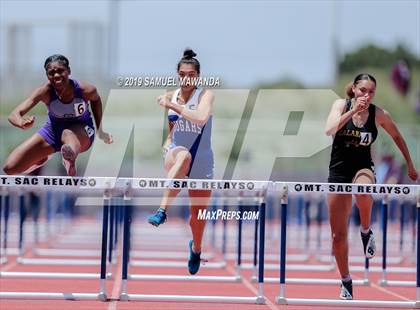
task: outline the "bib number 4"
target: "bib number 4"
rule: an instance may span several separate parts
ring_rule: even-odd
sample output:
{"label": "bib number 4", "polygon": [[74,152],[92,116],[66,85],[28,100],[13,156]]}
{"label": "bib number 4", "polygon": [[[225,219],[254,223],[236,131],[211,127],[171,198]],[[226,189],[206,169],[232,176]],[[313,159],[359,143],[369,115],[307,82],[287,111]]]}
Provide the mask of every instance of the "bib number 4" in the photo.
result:
{"label": "bib number 4", "polygon": [[371,144],[372,140],[372,134],[369,132],[362,132],[361,135],[361,139],[359,144],[362,145],[367,146]]}

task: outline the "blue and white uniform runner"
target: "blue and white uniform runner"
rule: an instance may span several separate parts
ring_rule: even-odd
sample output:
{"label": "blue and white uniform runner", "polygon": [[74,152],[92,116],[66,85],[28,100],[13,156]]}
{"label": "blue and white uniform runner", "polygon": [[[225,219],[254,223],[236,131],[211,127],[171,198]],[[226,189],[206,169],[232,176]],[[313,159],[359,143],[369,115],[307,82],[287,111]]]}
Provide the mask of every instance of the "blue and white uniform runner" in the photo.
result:
{"label": "blue and white uniform runner", "polygon": [[[188,149],[192,156],[192,162],[188,176],[189,178],[206,179],[212,179],[214,174],[214,158],[211,143],[212,121],[212,116],[211,114],[206,124],[200,126],[186,119],[181,115],[172,110],[168,110],[168,120],[173,123],[174,126],[171,134],[172,144],[168,147],[171,149],[178,146],[182,146]],[[197,88],[191,97],[185,104],[185,108],[193,110],[197,109],[199,102],[200,95],[204,89],[200,88]],[[171,102],[176,104],[180,89],[177,89],[174,93],[171,99]]]}

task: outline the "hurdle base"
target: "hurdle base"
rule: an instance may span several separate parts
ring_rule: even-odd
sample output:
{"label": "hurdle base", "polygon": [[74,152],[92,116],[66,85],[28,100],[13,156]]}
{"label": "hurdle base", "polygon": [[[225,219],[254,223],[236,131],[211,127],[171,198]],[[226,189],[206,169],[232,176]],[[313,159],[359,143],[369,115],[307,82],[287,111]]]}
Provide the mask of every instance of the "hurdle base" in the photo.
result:
{"label": "hurdle base", "polygon": [[[309,278],[285,278],[286,284],[312,285],[339,285],[341,284],[341,280],[337,279],[329,279]],[[370,286],[370,280],[368,279],[364,279],[362,280],[353,280],[353,285],[360,286]],[[265,277],[264,279],[264,283],[273,283],[277,284],[280,283],[280,278],[272,277]],[[252,276],[250,281],[254,283],[258,282],[258,278],[256,276]]]}
{"label": "hurdle base", "polygon": [[[322,264],[318,265],[296,264],[289,264],[291,265],[286,265],[286,270],[289,271],[311,271],[328,272],[333,271],[337,268],[336,267],[335,265],[328,265]],[[277,270],[279,269],[279,265],[277,264],[266,263],[264,266],[265,270]],[[253,269],[256,267],[252,264],[248,263],[241,264],[241,270],[251,269]]]}
{"label": "hurdle base", "polygon": [[98,300],[102,301],[104,302],[108,300],[107,296],[105,292],[100,292],[98,295]]}
{"label": "hurdle base", "polygon": [[133,274],[128,276],[129,280],[152,281],[170,281],[193,282],[223,282],[238,283],[242,282],[241,276],[192,276],[170,275],[149,275]]}
{"label": "hurdle base", "polygon": [[101,263],[100,260],[88,259],[60,259],[38,258],[29,258],[19,257],[15,260],[18,264],[27,265],[67,265],[88,266],[100,266]]}
{"label": "hurdle base", "polygon": [[[151,267],[172,268],[186,268],[186,264],[185,262],[173,261],[162,261],[138,260],[136,261],[131,261],[130,260],[129,265],[135,267]],[[226,267],[226,263],[225,261],[222,261],[218,262],[210,262],[203,264],[201,264],[200,268],[207,269],[222,269]]]}
{"label": "hurdle base", "polygon": [[44,292],[0,292],[0,300],[5,299],[31,300],[98,300],[100,296],[96,293],[74,293],[64,292],[60,293],[48,292],[50,293]]}
{"label": "hurdle base", "polygon": [[277,296],[276,299],[276,303],[282,305],[287,305],[287,299],[285,297]]}
{"label": "hurdle base", "polygon": [[416,287],[416,281],[407,281],[389,280],[381,280],[380,283],[381,286],[388,286],[405,287]]}
{"label": "hurdle base", "polygon": [[265,302],[265,297],[263,296],[257,296],[256,300],[256,304],[263,305],[267,302]]}
{"label": "hurdle base", "polygon": [[283,304],[292,305],[300,305],[323,306],[331,306],[354,307],[362,307],[385,308],[420,308],[420,301],[386,301],[380,300],[376,301],[372,300],[344,300],[322,299],[312,299],[290,298],[282,298],[284,299],[278,298]]}
{"label": "hurdle base", "polygon": [[[48,272],[4,272],[0,271],[0,278],[32,278],[55,279],[100,279],[100,274],[92,273],[70,273]],[[106,276],[107,279],[113,279],[112,273],[107,273]]]}
{"label": "hurdle base", "polygon": [[205,296],[183,295],[156,295],[134,294],[126,294],[124,293],[120,295],[120,300],[127,301],[147,301],[172,302],[170,301],[179,302],[205,302],[228,303],[236,303],[259,304],[265,304],[265,298],[261,296],[249,297],[225,296]]}

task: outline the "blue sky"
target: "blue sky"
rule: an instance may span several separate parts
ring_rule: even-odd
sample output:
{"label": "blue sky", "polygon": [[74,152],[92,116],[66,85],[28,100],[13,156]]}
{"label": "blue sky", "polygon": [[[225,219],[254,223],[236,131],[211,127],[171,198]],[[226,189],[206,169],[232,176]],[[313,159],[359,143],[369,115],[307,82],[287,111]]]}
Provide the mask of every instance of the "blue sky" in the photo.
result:
{"label": "blue sky", "polygon": [[[258,82],[269,82],[285,77],[295,78],[310,86],[327,85],[332,82],[333,60],[332,38],[336,33],[340,52],[350,51],[368,42],[372,42],[387,47],[393,47],[398,43],[403,43],[420,56],[420,1],[407,1],[342,1],[338,2],[328,1],[120,1],[118,14],[120,21],[119,25],[117,51],[118,57],[114,64],[115,74],[144,76],[150,74],[168,75],[174,73],[176,64],[186,46],[190,46],[196,51],[201,62],[203,74],[219,76],[229,86],[246,87]],[[95,21],[107,24],[109,19],[109,1],[14,1],[2,0],[0,4],[1,42],[0,64],[2,71],[8,62],[5,43],[5,28],[12,23],[32,22],[41,25],[36,28],[33,49],[29,54],[26,50],[22,57],[28,57],[28,65],[35,70],[42,70],[42,63],[47,56],[58,51],[67,54],[71,52],[64,35],[63,21]]]}

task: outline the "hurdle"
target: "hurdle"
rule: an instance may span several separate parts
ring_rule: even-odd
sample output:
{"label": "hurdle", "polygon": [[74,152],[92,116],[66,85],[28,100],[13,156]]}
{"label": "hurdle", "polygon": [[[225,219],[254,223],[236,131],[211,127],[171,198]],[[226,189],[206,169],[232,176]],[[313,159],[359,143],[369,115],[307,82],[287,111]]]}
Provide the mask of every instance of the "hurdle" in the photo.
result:
{"label": "hurdle", "polygon": [[[241,280],[240,275],[238,274],[234,276],[193,276],[195,277],[187,276],[173,276],[151,275],[131,274],[127,277],[131,280],[147,280],[170,281],[172,280],[177,281],[188,281],[231,282],[240,282]],[[148,267],[171,268],[185,268],[185,261],[177,261],[169,260],[171,261],[153,260],[132,260],[134,261],[129,261],[129,265],[135,267]],[[222,269],[227,266],[226,261],[221,261],[219,262],[208,262],[202,265],[203,269]],[[177,256],[180,258],[186,260],[188,253],[183,253],[183,256]],[[238,198],[238,205],[241,205],[241,200],[242,199]],[[139,256],[141,255],[140,251],[134,252]],[[133,251],[130,251],[129,257],[132,257]],[[126,196],[126,201],[130,201],[130,198]],[[183,247],[186,244],[182,243]],[[175,257],[171,256],[171,258],[177,258]],[[238,244],[240,241],[238,239]],[[225,228],[224,233],[225,235]]]}
{"label": "hurdle", "polygon": [[[402,257],[392,256],[394,257],[387,257],[387,264],[398,264],[402,263],[403,259]],[[365,261],[365,257],[361,256],[349,256],[349,262],[352,263],[362,263]],[[331,262],[331,255],[321,255],[316,258],[321,262]],[[371,261],[376,259],[374,258],[370,260],[371,263],[375,263],[374,262]],[[381,262],[376,262],[376,263],[381,264],[383,263]]]}
{"label": "hurdle", "polygon": [[[277,299],[278,304],[352,306],[377,307],[391,307],[420,308],[420,258],[420,250],[417,246],[417,266],[416,301],[382,301],[362,300],[346,301],[323,299],[286,298],[286,251],[287,201],[289,191],[294,192],[316,191],[322,193],[334,192],[351,194],[360,193],[360,188],[364,190],[369,189],[369,193],[381,193],[384,187],[394,190],[398,189],[405,195],[417,193],[417,221],[420,222],[420,190],[418,185],[403,185],[339,184],[343,189],[339,191],[332,191],[330,186],[335,184],[319,183],[289,183],[253,181],[196,180],[139,179],[133,179],[99,178],[88,178],[86,186],[61,185],[57,188],[66,187],[70,190],[98,190],[102,193],[104,202],[102,227],[101,272],[99,287],[99,293],[95,294],[89,293],[78,293],[0,292],[0,299],[11,299],[15,298],[24,299],[94,299],[107,300],[105,288],[106,274],[106,261],[108,230],[108,220],[110,201],[113,195],[119,194],[118,190],[128,185],[140,193],[143,189],[154,188],[162,189],[179,186],[189,189],[208,189],[208,183],[217,184],[215,189],[226,190],[223,185],[241,181],[245,186],[245,191],[259,191],[259,209],[260,213],[259,226],[258,292],[257,296],[248,297],[228,296],[203,296],[130,294],[127,290],[129,248],[128,239],[130,232],[128,223],[130,215],[130,204],[124,207],[123,277],[122,288],[119,300],[168,301],[225,302],[264,304],[265,300],[263,287],[264,281],[265,216],[266,207],[265,200],[267,191],[271,190],[280,194],[281,206],[280,259],[280,293]],[[15,182],[16,178],[27,179],[31,182],[35,178],[40,184],[45,180],[54,179],[60,182],[72,182],[80,178],[56,177],[40,177],[0,176],[0,187],[7,187],[22,185]],[[418,224],[417,229],[417,242],[420,243],[420,228]],[[151,186],[149,180],[160,181],[157,186]],[[251,188],[246,187],[247,183]]]}
{"label": "hurdle", "polygon": [[[42,257],[58,256],[98,258],[96,260],[92,259],[88,260],[84,259],[46,259],[40,258],[26,259],[19,258],[19,261],[25,264],[37,264],[42,265],[46,263],[53,265],[66,265],[93,266],[100,265],[101,249],[94,250],[92,249],[86,249],[74,248],[70,249],[56,248],[35,248],[31,251],[36,255]],[[116,248],[118,237],[118,230],[119,226],[118,221],[118,214],[115,199],[111,199],[111,203],[109,211],[109,231],[108,254],[108,261],[110,269],[116,260],[116,251],[113,249]],[[73,227],[83,228],[81,234],[82,236],[87,235],[85,231],[86,227],[81,223],[79,224],[73,225]],[[68,238],[68,234],[62,234],[59,239]],[[110,277],[112,273],[109,271],[108,276]],[[48,207],[49,203],[47,205],[47,210],[52,208]],[[96,232],[100,234],[100,231]]]}
{"label": "hurdle", "polygon": [[[390,264],[399,264],[403,262],[403,257],[397,256],[390,257],[387,255],[386,246],[387,242],[382,242],[382,249],[386,250],[382,252],[382,261],[379,261],[379,258],[375,257],[369,260],[370,265],[377,264],[382,264],[385,268],[382,270],[376,267],[371,267],[369,271],[376,272],[384,272],[386,270],[386,266]],[[365,256],[349,256],[348,260],[351,263],[362,263],[366,260]],[[321,262],[331,262],[332,256],[330,255],[320,255],[316,258]],[[384,197],[382,200],[382,214],[387,213],[388,207],[387,208],[388,202],[388,198]],[[400,272],[403,273],[407,272],[411,272],[413,270],[407,269],[405,272],[404,269],[395,268],[395,269],[391,267],[388,271],[396,273]],[[386,230],[382,229],[382,238],[388,240],[386,236]],[[361,271],[359,267],[353,267],[353,271]],[[384,224],[384,217],[382,217],[382,227],[387,224]],[[384,264],[384,260],[386,261]]]}
{"label": "hurdle", "polygon": [[[59,256],[92,257],[101,257],[101,250],[75,249],[66,249],[44,248],[36,248],[32,250],[37,256]],[[187,252],[169,251],[165,251],[159,252],[155,251],[149,252],[145,252],[134,250],[130,252],[130,256],[137,258],[164,258],[168,257],[180,259],[184,259]],[[212,253],[211,255],[206,255],[209,260],[215,256]]]}
{"label": "hurdle", "polygon": [[[286,257],[286,237],[287,215],[287,202],[288,192],[312,192],[315,188],[317,192],[334,193],[358,194],[363,193],[386,193],[384,190],[392,191],[395,195],[401,194],[402,195],[417,195],[417,217],[420,221],[420,190],[419,186],[411,185],[351,184],[315,183],[296,183],[292,182],[282,183],[277,182],[275,185],[278,192],[280,192],[282,223],[280,237],[281,241],[280,250],[281,259],[280,266],[280,290],[279,294],[276,298],[277,303],[283,305],[305,305],[328,306],[352,306],[375,307],[391,308],[395,307],[408,308],[420,308],[420,247],[417,247],[417,270],[416,293],[416,300],[412,301],[383,301],[361,300],[345,300],[323,299],[293,298],[287,298],[285,294],[286,286],[286,267],[285,263]],[[420,243],[420,225],[417,226],[417,242]]]}
{"label": "hurdle", "polygon": [[[129,265],[135,267],[148,267],[171,268],[185,268],[184,262],[175,261],[174,259],[184,259],[188,256],[188,251],[181,251],[169,250],[157,251],[155,250],[146,252],[138,250],[130,250],[129,257],[134,259],[129,261]],[[135,241],[131,241],[130,244],[133,248],[137,246],[142,247],[150,247],[150,245],[155,246],[156,240],[158,243],[165,240],[169,237],[172,237],[171,246],[178,248],[183,247],[188,240],[184,238],[179,238],[173,241],[173,236],[180,233],[184,234],[185,233],[189,234],[188,230],[180,231],[175,231],[171,232],[165,232],[165,235],[161,236],[158,239],[150,238],[146,240]],[[207,263],[204,267],[204,269],[222,269],[226,267],[226,262],[222,260],[223,261]],[[150,231],[138,228],[133,234],[141,236],[143,234]],[[215,257],[214,253],[211,252],[206,255],[206,259],[211,259]],[[126,195],[124,201],[128,201],[132,198]],[[183,229],[186,225],[182,225]],[[181,225],[177,228],[180,229]],[[170,258],[170,260],[166,259]],[[133,278],[137,278],[137,276]],[[141,260],[134,260],[139,259]]]}
{"label": "hurdle", "polygon": [[[2,248],[2,246],[3,242],[1,238],[2,225],[3,219],[3,207],[5,203],[4,202],[5,198],[4,197],[6,193],[5,192],[2,187],[1,189],[0,187],[0,251]],[[0,259],[0,265],[5,264],[8,262],[7,258],[4,253],[4,250],[1,251],[1,252]],[[6,224],[6,220],[5,222],[4,226]]]}
{"label": "hurdle", "polygon": [[[356,262],[364,261],[364,266],[350,266],[350,272],[364,272],[364,278],[360,280],[353,280],[353,285],[370,286],[369,273],[382,273],[382,281],[379,283],[383,286],[388,284],[391,285],[405,286],[409,287],[414,285],[412,281],[395,281],[386,282],[386,273],[403,273],[408,274],[416,272],[416,268],[406,267],[387,267],[387,252],[386,248],[387,240],[386,235],[387,227],[386,229],[387,217],[383,217],[382,223],[384,228],[382,232],[383,237],[383,241],[382,245],[383,249],[382,267],[376,266],[370,266],[370,261],[364,257],[363,259],[355,259],[359,257],[353,257],[353,261],[358,261]],[[340,284],[341,281],[333,279],[321,279],[313,278],[309,279],[297,278],[286,278],[285,282],[289,284],[312,284],[325,285]],[[293,271],[315,271],[319,272],[335,270],[335,264],[329,266],[325,265],[298,265],[286,264],[286,270]],[[266,283],[278,283],[281,279],[277,277],[269,277],[265,279]],[[382,202],[383,209],[387,210],[388,199],[385,197]],[[331,262],[333,258],[332,255],[328,257],[324,256],[322,261]],[[266,264],[267,269],[272,270],[276,269],[274,265]],[[255,282],[255,276],[250,279]],[[400,257],[398,261],[403,261]]]}
{"label": "hurdle", "polygon": [[[258,229],[254,229],[254,236],[253,253],[241,253],[241,259],[250,261],[253,263],[244,263],[240,265],[240,269],[255,269],[256,271],[257,265],[257,259]],[[280,257],[277,253],[273,252],[274,253],[265,253],[264,257],[266,262],[265,265],[265,269],[270,270],[277,270],[277,266],[275,263],[279,262]],[[310,259],[310,255],[306,254],[291,254],[287,257],[289,261],[298,262],[305,262]],[[237,253],[230,252],[225,254],[225,258],[228,260],[233,260],[237,259]],[[258,200],[253,204],[256,205],[258,210]],[[254,277],[256,281],[256,274],[255,272]],[[258,223],[256,220],[255,224],[258,225]],[[271,261],[273,263],[267,263]]]}
{"label": "hurdle", "polygon": [[[265,229],[265,205],[266,194],[269,188],[270,182],[254,181],[239,181],[249,184],[248,189],[259,193],[260,236],[259,243],[259,276],[258,295],[251,297],[227,296],[204,296],[182,295],[160,295],[132,294],[127,292],[127,281],[135,278],[128,276],[129,244],[130,227],[129,222],[130,212],[131,206],[125,207],[124,222],[123,262],[122,282],[122,286],[120,294],[120,300],[125,301],[133,300],[148,301],[176,301],[207,302],[243,303],[264,304],[265,300],[263,289],[264,257]],[[176,188],[182,183],[182,188],[203,190],[208,189],[208,183],[230,185],[236,181],[212,180],[181,180],[151,179],[133,179],[125,181],[135,190]],[[180,280],[180,277],[173,277],[172,280]],[[149,278],[143,277],[138,280],[145,280]],[[217,184],[217,189],[222,190],[226,188],[220,188]],[[181,277],[184,281],[188,279]],[[201,281],[205,278],[199,278]],[[198,278],[197,275],[192,277]]]}
{"label": "hurdle", "polygon": [[[86,259],[64,258],[23,258],[23,227],[24,221],[26,217],[25,208],[25,201],[27,201],[26,193],[19,192],[19,205],[20,213],[19,239],[18,256],[16,262],[23,265],[54,265],[61,266],[65,265],[84,266],[101,266],[101,259]],[[40,253],[43,254],[48,253],[51,257],[51,254],[59,255],[60,256],[65,255],[64,253],[70,252],[69,250],[45,249],[34,249],[34,254]],[[70,256],[75,256],[79,253],[86,254],[86,250],[82,251],[78,250],[73,252]],[[64,204],[68,204],[68,200],[67,196],[63,196],[61,200],[64,200]],[[112,232],[113,222],[111,218],[110,223],[111,229],[110,236],[111,238]],[[101,253],[99,251],[97,256],[99,257]],[[67,240],[70,239],[66,236],[67,237],[63,240]],[[109,263],[112,264],[112,260],[109,260]],[[61,194],[66,194],[65,192],[61,192]],[[110,206],[111,210],[114,207]],[[111,246],[111,241],[109,245]]]}
{"label": "hurdle", "polygon": [[[1,258],[1,263],[4,264],[8,262],[7,256],[8,254],[7,250],[8,246],[7,234],[8,232],[8,222],[10,210],[10,197],[8,193],[4,187],[0,187],[0,233],[1,235],[1,231],[2,213],[4,213],[3,239],[0,235],[0,245],[0,246],[2,250],[1,253],[2,253]],[[4,212],[1,211],[3,211],[3,206],[4,208]]]}
{"label": "hurdle", "polygon": [[100,274],[91,274],[47,273],[20,273],[2,272],[1,277],[11,277],[50,278],[59,279],[57,278],[72,279],[76,278],[87,279],[99,279],[99,293],[72,293],[64,292],[60,293],[54,292],[0,292],[0,299],[41,299],[64,300],[99,300],[103,301],[107,300],[106,285],[106,281],[109,276],[106,271],[107,264],[106,260],[108,235],[109,209],[112,192],[115,182],[115,178],[87,178],[55,177],[27,176],[0,176],[2,190],[17,186],[30,190],[38,187],[42,184],[47,184],[51,187],[61,190],[72,191],[94,191],[102,193],[104,203],[103,207],[102,228],[102,242],[101,255]]}
{"label": "hurdle", "polygon": [[[55,259],[35,258],[26,258],[22,257],[23,249],[23,220],[25,216],[21,216],[20,226],[19,228],[20,232],[18,254],[16,261],[18,264],[35,265],[54,265],[58,266],[62,265],[85,266],[101,266],[101,260],[77,259],[61,259],[53,258]],[[7,278],[49,278],[56,279],[60,278],[65,279],[100,279],[100,274],[92,273],[72,273],[54,272],[56,273],[42,272],[35,273],[31,272],[0,272],[0,276]],[[62,255],[67,252],[70,256],[74,256],[79,253],[72,253],[72,250],[59,249],[61,250],[53,249],[34,249],[34,253],[40,252],[49,254]],[[112,213],[110,213],[110,228],[109,235],[110,235],[109,250],[110,257],[108,261],[110,269],[112,262],[111,256],[112,250],[112,239],[113,225]],[[24,209],[24,197],[23,193],[19,193],[19,206],[20,210]],[[112,278],[112,272],[106,273],[106,278],[108,279]],[[100,256],[102,252],[98,252],[98,256]],[[111,212],[113,206],[109,206],[112,208],[108,212]]]}
{"label": "hurdle", "polygon": [[[306,271],[329,272],[336,269],[335,264],[308,265],[302,264],[286,264],[286,260],[285,253],[280,252],[280,264],[281,268],[285,274],[285,270],[294,271]],[[280,249],[286,246],[286,235],[285,237],[286,221],[285,219],[287,210],[284,206],[286,203],[288,195],[285,183],[279,190],[279,185],[275,184],[276,188],[280,193],[281,213],[281,236],[285,235],[284,239],[281,237]],[[300,278],[285,278],[284,281],[289,284],[326,285],[338,284],[342,282],[335,279],[320,279],[312,278],[314,279]],[[282,270],[280,273],[280,278],[276,277],[268,277],[264,278],[264,282],[269,283],[279,283],[282,276]],[[355,280],[352,282],[356,285],[368,285],[369,281],[365,279],[361,280]],[[268,270],[278,270],[278,264],[265,264],[265,268]],[[250,280],[256,283],[257,278],[253,275]],[[251,268],[248,265],[243,268]]]}
{"label": "hurdle", "polygon": [[[305,254],[291,254],[290,256],[292,257],[288,258],[289,261],[304,262],[309,260],[309,255]],[[265,257],[266,261],[279,261],[280,257],[279,255],[275,254],[265,254]],[[242,253],[242,258],[248,260],[253,260],[254,255],[251,253]],[[229,260],[235,260],[237,257],[237,253],[227,253],[225,257]]]}
{"label": "hurdle", "polygon": [[[379,281],[379,285],[384,286],[393,286],[408,287],[412,287],[416,286],[415,281],[390,280],[387,279],[387,272],[389,272],[389,267],[387,270],[387,265],[386,250],[387,252],[386,244],[387,236],[386,232],[387,228],[388,216],[387,204],[383,204],[384,207],[383,212],[383,220],[382,224],[383,230],[383,243],[382,248],[383,253],[382,270],[382,275]],[[409,270],[409,272],[415,273],[415,268],[404,268]],[[403,248],[401,244],[402,240],[400,238],[400,249]],[[418,200],[418,204],[420,204],[420,194]],[[417,261],[419,258],[417,255]]]}
{"label": "hurdle", "polygon": [[[128,275],[128,280],[139,280],[176,281],[209,282],[242,282],[241,273],[241,256],[242,234],[242,219],[238,220],[237,258],[237,262],[236,275],[230,276],[190,276],[168,275],[132,274]],[[138,262],[131,262],[130,266],[150,267],[181,268],[185,269],[185,261],[180,262],[172,261],[161,262],[161,261],[156,262],[152,261],[144,261]],[[226,267],[226,261],[211,263],[207,262],[201,266],[204,269],[220,269]],[[243,207],[243,193],[240,191],[237,202],[238,206],[238,211],[242,213]],[[224,224],[223,229],[223,238],[222,253],[226,243],[226,227]],[[225,212],[227,209],[228,199],[225,196],[223,202]],[[181,258],[186,259],[188,256],[184,254]],[[131,257],[131,251],[129,255]]]}

